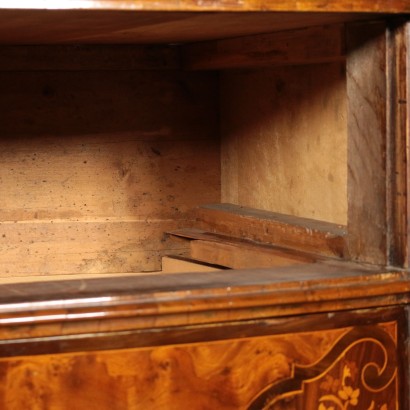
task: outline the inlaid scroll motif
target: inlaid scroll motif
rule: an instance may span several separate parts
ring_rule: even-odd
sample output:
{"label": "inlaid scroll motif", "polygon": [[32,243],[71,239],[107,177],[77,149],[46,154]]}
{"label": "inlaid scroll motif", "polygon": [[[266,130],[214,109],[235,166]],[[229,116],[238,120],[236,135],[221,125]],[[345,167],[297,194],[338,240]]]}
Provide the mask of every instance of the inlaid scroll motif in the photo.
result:
{"label": "inlaid scroll motif", "polygon": [[248,406],[248,410],[280,410],[284,409],[311,410],[396,410],[398,406],[397,387],[397,362],[396,343],[388,333],[379,326],[364,326],[353,328],[343,335],[321,359],[312,365],[293,365],[291,377],[269,385],[255,397]]}

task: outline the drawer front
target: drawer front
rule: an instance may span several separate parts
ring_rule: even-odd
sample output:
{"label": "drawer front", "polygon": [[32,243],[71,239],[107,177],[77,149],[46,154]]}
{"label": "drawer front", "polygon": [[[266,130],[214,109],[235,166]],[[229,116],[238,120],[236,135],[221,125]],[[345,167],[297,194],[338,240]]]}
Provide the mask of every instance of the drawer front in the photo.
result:
{"label": "drawer front", "polygon": [[224,340],[116,350],[94,351],[4,358],[0,360],[0,409],[110,409],[221,409],[312,409],[316,410],[341,409],[391,410],[400,408],[400,382],[401,375],[398,344],[399,321],[391,321],[384,323],[345,327],[337,329],[248,337]]}

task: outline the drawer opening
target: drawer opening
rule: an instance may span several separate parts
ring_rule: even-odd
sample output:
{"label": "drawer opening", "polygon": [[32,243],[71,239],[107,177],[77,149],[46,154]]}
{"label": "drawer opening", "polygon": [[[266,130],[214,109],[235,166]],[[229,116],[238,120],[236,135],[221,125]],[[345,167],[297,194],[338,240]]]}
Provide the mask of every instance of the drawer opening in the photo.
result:
{"label": "drawer opening", "polygon": [[[1,104],[0,139],[0,247],[1,276],[5,278],[45,277],[81,275],[160,273],[163,265],[173,272],[179,263],[181,270],[231,269],[319,263],[328,259],[370,261],[351,253],[347,241],[350,215],[348,161],[349,139],[349,96],[352,80],[348,78],[346,56],[357,48],[346,34],[346,24],[340,23],[281,32],[185,44],[40,46],[9,45],[0,47],[10,58],[5,66],[0,67]],[[315,46],[324,34],[328,35],[322,47]],[[378,38],[378,28],[368,38]]]}

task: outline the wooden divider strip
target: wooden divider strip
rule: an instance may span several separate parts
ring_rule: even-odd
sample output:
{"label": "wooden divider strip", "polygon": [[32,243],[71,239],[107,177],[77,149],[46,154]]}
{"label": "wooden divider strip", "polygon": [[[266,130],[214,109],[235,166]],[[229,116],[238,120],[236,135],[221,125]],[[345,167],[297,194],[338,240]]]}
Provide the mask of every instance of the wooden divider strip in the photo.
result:
{"label": "wooden divider strip", "polygon": [[196,218],[200,228],[206,230],[226,235],[295,249],[319,255],[335,257],[341,257],[345,256],[344,239],[346,232],[345,227],[330,223],[286,215],[228,204],[217,204],[213,205],[206,205],[196,209]]}

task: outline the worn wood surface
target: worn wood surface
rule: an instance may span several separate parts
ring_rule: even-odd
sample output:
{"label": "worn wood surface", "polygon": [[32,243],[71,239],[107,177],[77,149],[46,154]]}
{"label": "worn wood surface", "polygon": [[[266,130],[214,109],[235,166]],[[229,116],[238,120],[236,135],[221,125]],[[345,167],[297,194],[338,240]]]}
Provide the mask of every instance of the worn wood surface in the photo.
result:
{"label": "worn wood surface", "polygon": [[[159,44],[182,43],[265,33],[296,28],[336,23],[372,17],[354,12],[350,14],[346,13],[318,13],[267,13],[265,7],[259,14],[256,6],[251,13],[215,13],[205,4],[197,8],[201,12],[171,12],[172,7],[167,7],[166,4],[142,2],[140,7],[148,10],[136,12],[102,10],[94,11],[85,9],[81,10],[25,10],[1,9],[0,1],[0,44],[111,44],[137,43],[142,44]],[[187,11],[187,8],[182,5],[175,8],[175,10]],[[151,6],[156,11],[149,12]],[[69,0],[72,5],[76,0]]]}
{"label": "worn wood surface", "polygon": [[[198,241],[205,245],[210,250],[201,256],[207,258],[208,263],[212,263],[214,257],[222,258],[224,261],[223,266],[233,267],[232,263],[235,261],[240,264],[242,268],[281,266],[302,263],[312,263],[318,260],[325,260],[325,258],[321,258],[316,255],[287,248],[268,244],[251,240],[242,239],[230,236],[205,231],[195,228],[184,228],[169,232],[172,237],[195,241],[197,245],[191,244],[191,255],[192,257],[193,246],[196,246],[198,251]],[[253,264],[258,260],[262,265]],[[240,269],[240,266],[235,267]]]}
{"label": "worn wood surface", "polygon": [[384,22],[368,23],[348,25],[347,34],[347,50],[348,146],[348,214],[349,252],[352,259],[383,265],[387,264],[387,245],[386,162],[386,28]]}
{"label": "worn wood surface", "polygon": [[[139,11],[144,10],[217,11],[242,11],[253,10],[273,11],[326,12],[368,12],[387,13],[410,12],[410,8],[407,0],[348,0],[350,1],[340,0],[335,1],[327,0],[306,0],[302,2],[293,0],[265,0],[258,2],[250,0],[228,2],[225,0],[219,0],[207,3],[203,3],[195,0],[185,0],[176,2],[175,0],[160,0],[154,3],[150,2],[126,0],[72,0],[64,2],[60,0],[48,0],[46,4],[40,0],[17,0],[13,3],[13,7],[19,9],[29,8],[34,9],[72,9],[109,10],[135,10]],[[0,1],[0,8],[10,8],[10,3],[5,0]]]}
{"label": "worn wood surface", "polygon": [[[21,340],[29,338],[43,347],[68,348],[72,340],[73,346],[84,346],[83,337],[104,341],[107,337],[110,345],[119,348],[132,332],[146,332],[149,341],[158,336],[164,343],[166,331],[176,326],[189,327],[182,341],[197,327],[226,324],[238,321],[264,320],[270,318],[278,319],[294,315],[302,315],[358,309],[368,309],[405,303],[409,301],[410,284],[408,272],[378,272],[345,264],[308,264],[294,266],[232,271],[184,273],[160,275],[119,276],[115,278],[12,284],[0,285],[0,345],[7,344],[6,340]],[[123,339],[116,336],[111,332],[121,332]],[[70,335],[69,340],[60,345]],[[228,331],[225,337],[231,337]]]}
{"label": "worn wood surface", "polygon": [[194,240],[190,242],[190,256],[193,258],[203,262],[212,263],[234,269],[264,268],[276,266],[286,266],[309,263],[309,260],[303,260],[303,257],[299,258],[292,258],[285,253],[281,253],[277,251],[269,251],[264,249],[260,249],[256,246],[243,246],[226,243],[222,243],[200,240]]}
{"label": "worn wood surface", "polygon": [[344,227],[339,225],[286,215],[229,204],[203,205],[195,210],[196,226],[205,230],[221,234],[289,248],[297,249],[319,255],[338,257],[343,256],[344,248],[344,237],[346,233]]}
{"label": "worn wood surface", "polygon": [[284,31],[272,34],[266,34],[207,42],[203,42],[186,46],[182,48],[183,66],[188,69],[218,69],[262,67],[280,65],[301,65],[322,63],[326,62],[343,61],[345,52],[344,39],[344,25],[332,25]]}
{"label": "worn wood surface", "polygon": [[222,168],[222,201],[265,210],[342,224],[346,224],[347,217],[346,182],[347,135],[346,120],[346,89],[344,65],[339,63],[298,67],[281,67],[266,69],[222,72],[220,80],[221,94],[221,146]]}
{"label": "worn wood surface", "polygon": [[[12,273],[8,276],[2,276],[0,279],[0,284],[32,283],[37,282],[63,281],[72,280],[81,280],[101,278],[116,278],[120,275],[126,277],[140,275],[146,275],[148,272],[134,272],[130,273],[123,274],[119,273],[98,273],[68,274],[70,275],[59,274],[55,275],[51,274],[35,275],[31,274],[25,275],[16,275]],[[153,275],[162,274],[162,271],[150,271],[148,275]]]}
{"label": "worn wood surface", "polygon": [[389,264],[409,268],[409,262],[409,203],[408,199],[409,187],[409,122],[410,114],[408,102],[410,96],[409,77],[410,66],[409,61],[409,25],[399,21],[389,28],[387,43],[387,85],[388,89],[387,110],[387,129],[388,135],[386,147],[387,157],[387,207],[388,225],[387,248]]}
{"label": "worn wood surface", "polygon": [[0,122],[0,251],[1,275],[132,272],[160,270],[160,257],[179,247],[164,239],[164,232],[189,224],[189,211],[199,204],[220,199],[219,144],[217,133],[216,78],[212,73],[191,73],[140,71],[123,71],[47,72],[0,72],[0,109],[3,113]]}

